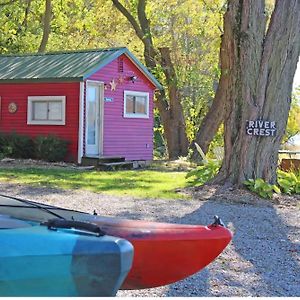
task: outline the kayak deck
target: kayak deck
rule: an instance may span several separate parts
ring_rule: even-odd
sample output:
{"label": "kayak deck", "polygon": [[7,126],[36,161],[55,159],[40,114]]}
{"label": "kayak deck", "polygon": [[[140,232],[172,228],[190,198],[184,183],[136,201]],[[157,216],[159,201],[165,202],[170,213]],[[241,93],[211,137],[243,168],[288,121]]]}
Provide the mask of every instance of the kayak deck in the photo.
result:
{"label": "kayak deck", "polygon": [[90,296],[114,296],[122,284],[132,265],[133,251],[132,245],[126,240],[109,236],[97,236],[83,231],[58,229],[50,230],[45,226],[13,219],[6,216],[0,216],[0,238],[1,242],[0,255],[0,296],[27,297],[79,296],[83,297]]}
{"label": "kayak deck", "polygon": [[[44,221],[54,217],[59,216],[68,220],[74,220],[88,222],[95,224],[101,228],[106,234],[119,237],[127,240],[134,246],[134,255],[132,268],[120,289],[141,289],[155,287],[172,283],[183,279],[201,270],[210,263],[222,252],[232,239],[232,235],[230,231],[222,225],[214,224],[208,226],[164,223],[138,220],[131,220],[93,215],[82,212],[70,210],[30,201],[26,201],[22,206],[28,206],[14,212],[18,218],[31,219],[40,221]],[[0,198],[0,204],[20,205],[19,199]],[[0,213],[4,212],[12,213],[12,208],[7,206],[0,206]],[[43,207],[38,209],[34,206]]]}

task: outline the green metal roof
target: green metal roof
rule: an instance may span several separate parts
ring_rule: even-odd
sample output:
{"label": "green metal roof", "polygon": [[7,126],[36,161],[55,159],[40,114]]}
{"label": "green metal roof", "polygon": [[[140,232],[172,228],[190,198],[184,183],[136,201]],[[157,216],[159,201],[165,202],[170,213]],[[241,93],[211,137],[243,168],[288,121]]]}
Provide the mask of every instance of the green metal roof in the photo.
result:
{"label": "green metal roof", "polygon": [[114,60],[122,54],[126,54],[132,61],[158,89],[162,89],[161,85],[152,74],[148,71],[146,67],[141,64],[127,48],[123,47],[121,48],[114,48],[90,50],[67,52],[56,52],[41,54],[7,55],[0,55],[0,83],[9,82],[38,81],[83,81],[106,65]]}

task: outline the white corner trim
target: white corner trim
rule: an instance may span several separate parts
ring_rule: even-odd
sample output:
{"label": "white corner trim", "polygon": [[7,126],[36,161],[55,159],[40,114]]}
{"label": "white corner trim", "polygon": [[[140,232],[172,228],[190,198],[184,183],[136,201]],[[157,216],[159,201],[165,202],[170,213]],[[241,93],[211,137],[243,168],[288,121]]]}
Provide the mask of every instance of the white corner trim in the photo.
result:
{"label": "white corner trim", "polygon": [[[66,96],[28,96],[27,109],[27,124],[30,125],[65,125],[66,113]],[[32,104],[36,101],[61,101],[62,103],[62,120],[34,120],[32,119],[33,115]]]}
{"label": "white corner trim", "polygon": [[84,126],[83,122],[84,118],[84,97],[85,83],[80,81],[79,103],[79,118],[78,137],[78,155],[77,162],[80,164],[82,160],[83,152],[83,132]]}
{"label": "white corner trim", "polygon": [[[138,118],[149,119],[149,105],[150,101],[149,94],[148,92],[144,92],[134,91],[124,90],[124,97],[123,114],[124,118]],[[146,114],[142,114],[134,113],[134,114],[126,112],[126,97],[127,95],[136,96],[146,97],[147,102],[146,105]]]}

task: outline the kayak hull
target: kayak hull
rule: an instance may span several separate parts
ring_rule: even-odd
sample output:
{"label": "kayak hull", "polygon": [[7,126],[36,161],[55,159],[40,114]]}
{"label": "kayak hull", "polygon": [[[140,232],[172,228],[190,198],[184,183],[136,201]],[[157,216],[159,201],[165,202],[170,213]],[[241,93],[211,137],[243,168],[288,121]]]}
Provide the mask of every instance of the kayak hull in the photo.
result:
{"label": "kayak hull", "polygon": [[[90,222],[99,226],[106,234],[119,237],[127,240],[134,246],[134,255],[132,267],[120,289],[140,289],[156,287],[169,284],[183,279],[201,270],[215,259],[226,247],[232,239],[232,235],[230,231],[223,226],[215,224],[209,226],[177,224],[164,223],[116,218],[93,215],[77,211],[69,210],[44,204],[38,203],[38,205],[43,207],[50,211],[67,219]],[[40,212],[35,209],[24,208],[23,211],[19,210],[16,217],[41,221],[46,221],[50,214],[46,212]],[[0,211],[5,211],[11,215],[11,208],[2,206]],[[16,203],[20,200],[5,199],[2,202]],[[27,205],[37,205],[37,202],[27,201]]]}
{"label": "kayak hull", "polygon": [[0,296],[28,297],[79,296],[83,297],[90,296],[114,296],[117,292],[132,266],[133,248],[129,242],[123,239],[109,236],[97,236],[85,233],[78,233],[73,230],[50,230],[46,227],[37,225],[13,229],[0,229],[0,236],[1,243],[0,254]]}

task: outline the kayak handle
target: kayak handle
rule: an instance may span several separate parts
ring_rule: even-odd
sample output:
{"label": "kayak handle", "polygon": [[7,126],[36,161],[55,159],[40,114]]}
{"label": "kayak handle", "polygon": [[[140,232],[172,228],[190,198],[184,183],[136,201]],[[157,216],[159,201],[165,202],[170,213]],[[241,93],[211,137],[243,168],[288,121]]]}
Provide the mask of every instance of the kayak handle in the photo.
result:
{"label": "kayak handle", "polygon": [[96,234],[99,236],[103,236],[106,233],[102,231],[100,227],[92,223],[85,222],[79,221],[68,220],[56,219],[51,219],[41,224],[47,226],[49,230],[56,230],[57,228],[72,229],[82,230]]}
{"label": "kayak handle", "polygon": [[211,226],[219,226],[217,225],[221,226],[226,227],[225,225],[219,216],[215,215],[214,218],[214,223],[211,224]]}

